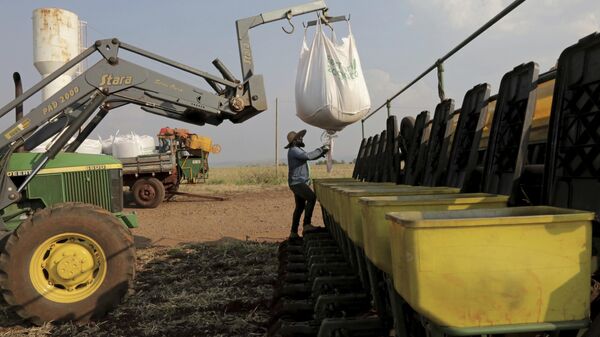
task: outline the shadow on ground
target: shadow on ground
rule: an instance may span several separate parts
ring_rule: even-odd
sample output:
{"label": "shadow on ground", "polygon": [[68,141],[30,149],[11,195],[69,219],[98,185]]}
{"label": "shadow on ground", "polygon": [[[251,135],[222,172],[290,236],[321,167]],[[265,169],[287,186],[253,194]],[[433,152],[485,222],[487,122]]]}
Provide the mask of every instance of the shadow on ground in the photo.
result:
{"label": "shadow on ground", "polygon": [[151,247],[153,245],[152,240],[146,237],[138,235],[134,235],[134,244],[137,250],[138,249],[142,249]]}
{"label": "shadow on ground", "polygon": [[[219,202],[226,201],[230,200],[231,196],[224,193],[212,195],[208,193],[202,193],[208,197],[188,195],[177,195],[163,201],[163,203],[202,203]],[[143,209],[145,208],[136,204],[134,200],[133,195],[130,191],[123,191],[123,203],[124,207],[134,209]],[[217,200],[210,197],[220,197],[225,199],[223,200]]]}
{"label": "shadow on ground", "polygon": [[137,274],[134,288],[124,303],[102,320],[82,325],[67,323],[49,325],[42,327],[34,327],[23,321],[2,302],[0,306],[0,335],[17,336],[27,335],[80,336],[263,336],[269,316],[268,304],[272,294],[272,287],[277,278],[276,243],[258,243],[226,238],[219,241],[199,244],[191,243],[168,249],[164,248],[138,249]]}

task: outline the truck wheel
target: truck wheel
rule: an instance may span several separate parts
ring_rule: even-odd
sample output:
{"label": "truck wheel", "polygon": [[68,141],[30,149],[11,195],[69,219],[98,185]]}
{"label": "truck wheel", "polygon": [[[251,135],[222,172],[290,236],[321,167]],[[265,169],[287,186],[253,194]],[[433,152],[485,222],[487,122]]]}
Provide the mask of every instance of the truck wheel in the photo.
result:
{"label": "truck wheel", "polygon": [[155,208],[162,202],[165,197],[165,190],[164,186],[157,178],[152,177],[150,178],[141,178],[136,181],[132,187],[132,192],[134,199],[135,203],[139,206],[145,208]]}
{"label": "truck wheel", "polygon": [[6,302],[12,306],[20,316],[38,325],[50,321],[87,321],[93,318],[100,317],[121,302],[133,280],[135,272],[135,250],[132,234],[112,214],[107,211],[91,205],[81,204],[66,204],[38,211],[32,217],[21,224],[9,237],[0,257],[0,286]]}

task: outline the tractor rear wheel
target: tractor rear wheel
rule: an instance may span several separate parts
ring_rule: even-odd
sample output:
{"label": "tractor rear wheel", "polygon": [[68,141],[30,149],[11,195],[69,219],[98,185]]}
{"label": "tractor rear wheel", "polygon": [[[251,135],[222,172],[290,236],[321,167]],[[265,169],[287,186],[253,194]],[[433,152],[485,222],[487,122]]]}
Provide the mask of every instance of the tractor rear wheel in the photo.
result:
{"label": "tractor rear wheel", "polygon": [[13,307],[20,316],[38,324],[51,321],[85,321],[102,316],[121,302],[134,278],[135,270],[135,251],[133,238],[128,229],[109,212],[93,205],[70,203],[40,210],[18,227],[9,237],[0,257],[0,286],[6,302]]}
{"label": "tractor rear wheel", "polygon": [[153,177],[148,178],[140,178],[133,184],[132,188],[132,192],[135,203],[139,206],[143,208],[154,208],[158,207],[165,197],[166,192],[163,184],[157,179]]}

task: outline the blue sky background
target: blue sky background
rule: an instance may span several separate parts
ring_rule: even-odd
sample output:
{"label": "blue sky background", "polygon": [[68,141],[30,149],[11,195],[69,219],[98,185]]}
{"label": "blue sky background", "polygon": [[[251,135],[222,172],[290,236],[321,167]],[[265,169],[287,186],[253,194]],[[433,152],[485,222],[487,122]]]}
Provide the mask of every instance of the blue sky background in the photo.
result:
{"label": "blue sky background", "polygon": [[[240,72],[234,21],[237,19],[300,3],[303,0],[223,1],[106,1],[4,1],[0,13],[0,29],[4,43],[0,53],[0,105],[8,103],[13,95],[12,72],[20,71],[26,89],[41,79],[32,63],[32,10],[41,7],[59,7],[75,12],[88,24],[88,46],[98,39],[116,37],[123,41],[203,70],[218,74],[210,62],[218,56],[237,76]],[[506,0],[412,0],[388,1],[328,0],[329,15],[351,14],[351,21],[374,109],[473,31],[511,2]],[[290,130],[306,128],[310,131],[304,140],[309,147],[319,146],[321,131],[305,124],[295,116],[294,91],[295,75],[302,38],[302,22],[314,19],[314,14],[292,19],[297,28],[293,35],[284,34],[279,26],[287,25],[284,21],[261,26],[251,31],[256,72],[264,75],[270,109],[238,126],[226,121],[219,126],[191,126],[148,114],[133,106],[113,110],[93,135],[107,136],[118,130],[154,135],[161,126],[186,127],[197,133],[213,137],[214,141],[222,145],[222,153],[212,157],[212,164],[265,163],[274,161],[274,98],[279,97],[280,127],[280,157],[284,159],[285,134]],[[480,82],[489,82],[495,92],[503,74],[520,63],[537,61],[542,72],[553,66],[561,51],[581,38],[600,29],[600,0],[529,0],[445,64],[446,94],[460,104],[465,91]],[[399,116],[414,115],[424,109],[433,110],[438,99],[434,73],[393,102],[393,113]],[[361,138],[360,122],[346,128],[337,138],[334,157],[347,160],[354,157]],[[197,86],[206,87],[202,80],[123,53],[123,58],[135,61]],[[381,112],[364,124],[367,135],[380,132],[385,126],[385,111]],[[338,38],[348,33],[345,24],[339,22],[335,27]],[[6,128],[15,116],[9,114],[0,120],[0,128]],[[35,96],[25,107],[26,112],[41,101]]]}

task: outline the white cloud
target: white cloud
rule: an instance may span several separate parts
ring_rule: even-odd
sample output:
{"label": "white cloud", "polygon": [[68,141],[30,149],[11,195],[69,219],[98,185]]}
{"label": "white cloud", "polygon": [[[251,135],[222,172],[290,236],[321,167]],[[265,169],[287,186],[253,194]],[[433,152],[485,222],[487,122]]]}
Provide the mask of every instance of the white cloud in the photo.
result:
{"label": "white cloud", "polygon": [[391,95],[396,91],[400,89],[400,84],[395,82],[394,81],[389,73],[383,70],[375,68],[376,69],[367,69],[364,71],[365,75],[365,79],[367,83],[371,97],[371,101],[382,101],[385,97],[389,97]]}
{"label": "white cloud", "polygon": [[600,15],[593,13],[587,13],[572,23],[571,28],[579,35],[583,37],[594,32],[600,31]]}
{"label": "white cloud", "polygon": [[[542,0],[533,5],[525,2],[499,21],[493,28],[503,32],[525,33],[535,28],[547,28],[554,29],[558,26],[565,26],[565,28],[583,30],[590,27],[598,27],[598,20],[596,15],[588,15],[580,21],[575,19],[574,13],[578,13],[579,6],[583,3],[583,7],[588,10],[595,10],[587,5],[584,0],[571,0],[567,1],[551,0]],[[507,7],[513,0],[410,0],[414,8],[428,13],[430,18],[432,15],[441,16],[439,23],[443,25],[447,25],[456,30],[472,30],[479,27]],[[553,26],[548,26],[551,21]]]}
{"label": "white cloud", "polygon": [[448,22],[453,28],[462,29],[480,25],[497,13],[501,11],[507,1],[503,0],[412,0],[412,3],[417,7],[422,9],[436,11],[446,17]]}
{"label": "white cloud", "polygon": [[[435,90],[424,81],[420,81],[412,87],[392,101],[392,112],[396,114],[406,115],[407,114],[414,115],[425,109],[432,111],[438,102],[437,91]],[[384,104],[386,100],[404,87],[406,83],[397,82],[393,79],[391,74],[381,69],[365,69],[365,79],[367,83],[371,97],[372,109],[373,110]],[[379,114],[386,115],[383,111]]]}
{"label": "white cloud", "polygon": [[411,26],[413,25],[415,21],[415,17],[414,14],[410,13],[412,14],[409,14],[409,15],[405,21],[405,25],[407,26]]}

